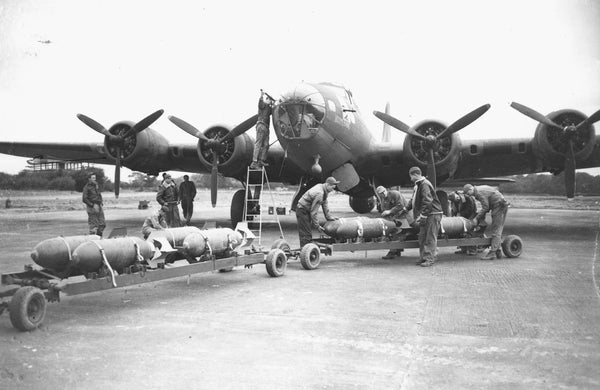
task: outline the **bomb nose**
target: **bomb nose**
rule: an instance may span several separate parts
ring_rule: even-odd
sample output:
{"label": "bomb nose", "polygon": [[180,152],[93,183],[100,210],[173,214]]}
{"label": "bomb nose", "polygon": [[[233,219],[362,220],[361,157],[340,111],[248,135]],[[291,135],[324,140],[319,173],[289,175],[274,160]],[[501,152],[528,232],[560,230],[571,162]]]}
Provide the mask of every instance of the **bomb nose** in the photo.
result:
{"label": "bomb nose", "polygon": [[37,259],[39,258],[39,255],[37,250],[35,250],[31,252],[31,257],[33,261],[37,263]]}

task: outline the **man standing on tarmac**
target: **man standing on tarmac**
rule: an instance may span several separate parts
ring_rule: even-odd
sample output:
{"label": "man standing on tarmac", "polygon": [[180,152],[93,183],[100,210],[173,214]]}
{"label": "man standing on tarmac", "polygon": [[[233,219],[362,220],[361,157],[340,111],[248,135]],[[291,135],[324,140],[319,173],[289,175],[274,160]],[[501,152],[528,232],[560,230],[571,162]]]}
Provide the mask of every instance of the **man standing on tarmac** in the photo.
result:
{"label": "man standing on tarmac", "polygon": [[495,188],[487,185],[474,186],[470,184],[464,184],[464,193],[475,197],[481,204],[481,208],[473,220],[474,223],[478,224],[485,219],[486,214],[491,210],[492,222],[490,227],[491,239],[491,246],[489,250],[481,259],[484,260],[491,260],[495,258],[501,258],[502,254],[501,245],[501,237],[505,220],[509,205],[502,194]]}
{"label": "man standing on tarmac", "polygon": [[298,226],[299,240],[301,248],[312,241],[312,228],[322,229],[318,222],[318,218],[317,214],[318,208],[321,205],[325,217],[328,222],[337,219],[331,215],[328,206],[328,194],[334,190],[339,182],[333,177],[328,177],[324,183],[317,184],[307,191],[298,202],[296,210],[296,215]]}
{"label": "man standing on tarmac", "polygon": [[[400,192],[395,190],[388,190],[382,186],[377,186],[376,191],[380,198],[383,212],[381,213],[381,217],[390,220],[394,220],[400,217],[400,214],[407,204],[406,200]],[[392,259],[398,256],[400,256],[403,249],[392,249],[381,259]]]}
{"label": "man standing on tarmac", "polygon": [[183,211],[183,215],[185,220],[185,224],[189,225],[193,212],[193,202],[196,195],[196,188],[194,182],[189,180],[188,174],[183,176],[184,181],[180,184],[179,189],[179,198],[181,202],[181,206]]}
{"label": "man standing on tarmac", "polygon": [[88,181],[84,187],[82,193],[82,200],[86,205],[86,209],[88,216],[89,234],[94,234],[101,237],[105,228],[105,219],[103,209],[103,199],[97,182],[96,181],[96,174],[91,174]]}
{"label": "man standing on tarmac", "polygon": [[258,169],[267,166],[266,158],[269,147],[269,133],[270,117],[272,112],[272,108],[275,101],[270,95],[261,90],[261,93],[258,104],[258,117],[256,127],[256,139],[253,154],[253,159],[250,168],[253,169]]}
{"label": "man standing on tarmac", "polygon": [[181,226],[180,217],[178,207],[178,192],[177,187],[174,183],[171,175],[167,173],[164,177],[164,181],[159,187],[156,199],[166,214],[167,225],[171,228]]}
{"label": "man standing on tarmac", "polygon": [[416,224],[420,226],[419,234],[420,260],[415,264],[425,267],[430,267],[436,262],[437,256],[437,237],[440,227],[442,216],[442,208],[433,186],[422,174],[420,168],[415,166],[409,169],[409,173],[411,180],[415,185],[412,200],[403,210],[405,212],[412,209]]}

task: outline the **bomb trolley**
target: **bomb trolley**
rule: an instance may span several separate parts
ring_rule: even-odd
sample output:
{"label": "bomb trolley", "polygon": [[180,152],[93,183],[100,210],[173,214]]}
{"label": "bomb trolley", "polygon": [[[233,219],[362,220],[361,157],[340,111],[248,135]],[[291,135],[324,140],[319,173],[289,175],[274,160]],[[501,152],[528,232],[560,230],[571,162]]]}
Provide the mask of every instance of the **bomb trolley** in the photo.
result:
{"label": "bomb trolley", "polygon": [[0,274],[0,315],[8,308],[12,326],[21,331],[30,331],[41,325],[45,316],[47,302],[60,302],[60,293],[68,295],[76,295],[174,278],[184,276],[190,276],[194,274],[216,271],[226,272],[237,266],[251,267],[255,264],[265,264],[267,272],[272,278],[284,275],[287,264],[287,256],[281,249],[261,250],[252,247],[241,254],[235,252],[229,253],[227,257],[219,258],[209,253],[198,258],[179,259],[172,263],[157,261],[150,265],[136,264],[121,270],[121,273],[108,271],[64,278],[59,277],[51,270],[38,267],[31,264],[26,265],[23,272]]}
{"label": "bomb trolley", "polygon": [[[340,240],[328,237],[322,237],[315,240],[311,243],[304,245],[299,251],[290,251],[288,257],[298,257],[303,268],[307,270],[317,269],[321,261],[321,254],[329,256],[336,252],[350,252],[376,250],[386,250],[419,248],[418,235],[418,229],[412,228],[403,228],[400,233],[389,237],[366,239],[361,238]],[[449,238],[443,231],[438,238],[437,247],[461,247],[476,246],[480,248],[486,248],[491,246],[491,237],[487,237],[483,234],[484,228],[468,234],[463,237]],[[522,252],[523,244],[521,238],[516,235],[509,235],[504,237],[501,245],[503,254],[509,258],[517,258]],[[273,245],[277,245],[277,240]]]}

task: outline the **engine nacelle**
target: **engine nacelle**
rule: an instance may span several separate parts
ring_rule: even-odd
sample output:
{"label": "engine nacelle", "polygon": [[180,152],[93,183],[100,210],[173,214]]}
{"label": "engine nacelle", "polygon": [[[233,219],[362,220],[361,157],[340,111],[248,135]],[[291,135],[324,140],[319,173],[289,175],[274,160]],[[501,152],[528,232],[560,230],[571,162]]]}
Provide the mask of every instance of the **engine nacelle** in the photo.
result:
{"label": "engine nacelle", "polygon": [[360,214],[365,214],[370,212],[375,208],[376,201],[374,196],[365,198],[358,197],[354,197],[350,196],[349,199],[349,204],[353,211]]}
{"label": "engine nacelle", "polygon": [[[235,177],[244,177],[247,167],[252,161],[254,141],[245,133],[226,141],[217,149],[216,148],[218,161],[218,172],[226,176]],[[197,152],[201,163],[211,170],[213,159],[213,150],[206,142],[199,140],[197,148]],[[217,125],[211,127],[204,131],[204,135],[210,139],[221,139],[232,130],[230,127],[223,125]]]}
{"label": "engine nacelle", "polygon": [[[119,148],[112,144],[105,137],[104,151],[114,160],[116,160],[117,154],[117,149],[120,149],[122,157],[121,161],[122,165],[132,170],[151,173],[158,173],[162,168],[162,163],[169,155],[169,143],[167,139],[159,133],[151,128],[148,128],[135,135],[125,138]],[[114,124],[109,130],[110,133],[116,135],[122,135],[128,130],[136,124],[132,122],[125,121]]]}
{"label": "engine nacelle", "polygon": [[[568,146],[568,142],[563,131],[554,127],[549,126],[540,123],[537,127],[532,144],[533,151],[535,155],[543,164],[543,170],[551,171],[563,168]],[[588,126],[580,128],[572,138],[576,162],[584,161],[590,156],[594,148],[595,142],[595,132],[593,124]],[[578,124],[588,117],[579,111],[568,109],[564,109],[550,113],[547,117],[557,124],[564,127]]]}
{"label": "engine nacelle", "polygon": [[[452,176],[456,170],[458,165],[461,142],[459,135],[455,133],[437,140],[434,155],[434,159],[436,166],[436,174],[439,179],[446,179]],[[425,173],[429,158],[429,150],[424,140],[411,136],[407,136],[404,141],[405,161],[408,166],[418,166],[424,169]],[[411,128],[424,136],[439,134],[447,128],[447,125],[441,122],[433,120],[426,120],[418,123]]]}

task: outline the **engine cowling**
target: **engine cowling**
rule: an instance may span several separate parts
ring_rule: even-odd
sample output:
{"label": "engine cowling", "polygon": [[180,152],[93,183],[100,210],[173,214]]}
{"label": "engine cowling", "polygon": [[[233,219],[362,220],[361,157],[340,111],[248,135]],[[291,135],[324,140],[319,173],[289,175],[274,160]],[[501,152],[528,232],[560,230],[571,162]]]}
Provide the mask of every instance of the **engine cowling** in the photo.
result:
{"label": "engine cowling", "polygon": [[[533,151],[535,155],[543,164],[543,170],[550,171],[556,171],[561,170],[564,166],[568,145],[568,141],[564,132],[557,128],[540,123],[536,129],[532,144]],[[571,136],[576,164],[587,159],[591,154],[594,148],[595,142],[595,132],[593,124],[578,129],[576,134]],[[564,127],[578,124],[588,117],[579,111],[568,109],[562,109],[549,114],[546,116],[555,123]]]}
{"label": "engine cowling", "polygon": [[[104,144],[105,153],[115,161],[117,157],[117,149],[120,149],[122,158],[121,161],[122,165],[132,170],[144,172],[151,172],[158,173],[161,168],[159,163],[168,157],[169,152],[168,148],[169,144],[168,140],[158,132],[150,128],[147,128],[136,135],[132,135],[123,139],[123,144],[118,148],[106,138]],[[115,124],[109,129],[110,133],[116,135],[123,135],[136,124],[128,121],[123,121]]]}
{"label": "engine cowling", "polygon": [[[434,149],[434,159],[436,166],[437,179],[446,179],[452,176],[457,169],[461,144],[460,136],[456,133],[449,136],[445,136],[437,140]],[[420,166],[425,172],[429,159],[429,150],[424,140],[408,135],[404,141],[405,161],[408,166]],[[431,120],[423,120],[411,128],[425,137],[432,135],[438,135],[447,128],[447,125],[439,121]]]}
{"label": "engine cowling", "polygon": [[375,208],[376,201],[374,196],[365,198],[359,197],[355,197],[349,196],[349,204],[353,211],[360,214],[365,214],[370,212]]}
{"label": "engine cowling", "polygon": [[[198,140],[197,153],[201,163],[206,166],[210,171],[213,161],[213,150],[217,150],[218,166],[218,172],[226,176],[233,177],[244,177],[247,167],[252,161],[254,142],[246,133],[240,135],[221,143],[219,147],[214,149],[210,147],[206,141]],[[230,127],[223,125],[216,125],[205,130],[204,134],[207,138],[216,140],[221,139],[232,130]]]}

